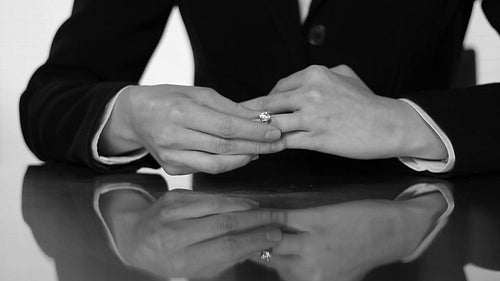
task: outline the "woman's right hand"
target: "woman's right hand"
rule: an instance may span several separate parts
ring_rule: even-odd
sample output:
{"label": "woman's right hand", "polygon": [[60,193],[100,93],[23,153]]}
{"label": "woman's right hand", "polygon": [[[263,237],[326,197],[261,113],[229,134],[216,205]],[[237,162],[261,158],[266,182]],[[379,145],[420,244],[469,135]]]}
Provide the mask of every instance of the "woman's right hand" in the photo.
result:
{"label": "woman's right hand", "polygon": [[119,252],[123,260],[130,265],[164,277],[214,277],[224,270],[248,258],[257,256],[260,251],[277,245],[281,238],[281,232],[279,226],[285,223],[286,216],[283,211],[276,210],[258,209],[258,203],[249,199],[188,191],[170,191],[152,204],[136,191],[118,190],[106,194],[106,202],[102,207],[105,219],[112,233]]}
{"label": "woman's right hand", "polygon": [[100,154],[108,156],[124,154],[144,147],[169,174],[176,175],[200,172],[215,174],[232,170],[243,166],[257,158],[258,154],[274,153],[283,150],[285,146],[281,138],[281,132],[272,125],[251,121],[258,118],[259,112],[251,110],[222,96],[210,88],[168,85],[159,85],[157,86],[130,86],[120,94],[110,117],[100,137],[98,146]]}

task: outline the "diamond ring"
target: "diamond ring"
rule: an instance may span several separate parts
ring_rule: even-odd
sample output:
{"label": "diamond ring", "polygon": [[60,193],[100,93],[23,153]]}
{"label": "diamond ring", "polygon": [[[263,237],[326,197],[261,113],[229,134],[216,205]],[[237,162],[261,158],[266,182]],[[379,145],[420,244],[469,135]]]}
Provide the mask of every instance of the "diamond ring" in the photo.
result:
{"label": "diamond ring", "polygon": [[259,119],[261,123],[266,123],[266,124],[271,122],[271,115],[270,113],[266,111],[267,112],[263,112],[259,114]]}
{"label": "diamond ring", "polygon": [[265,260],[266,262],[270,262],[270,261],[272,257],[272,248],[268,248],[270,249],[266,249],[260,252],[260,258],[261,260]]}

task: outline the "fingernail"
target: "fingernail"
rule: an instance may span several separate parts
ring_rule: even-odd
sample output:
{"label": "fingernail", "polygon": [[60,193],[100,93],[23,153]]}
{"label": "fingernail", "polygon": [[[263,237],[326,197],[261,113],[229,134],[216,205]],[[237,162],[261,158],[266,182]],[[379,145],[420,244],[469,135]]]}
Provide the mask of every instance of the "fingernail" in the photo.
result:
{"label": "fingernail", "polygon": [[266,139],[273,140],[279,139],[281,135],[281,132],[279,130],[273,129],[274,130],[270,130],[266,132],[265,137]]}
{"label": "fingernail", "polygon": [[252,161],[259,159],[259,155],[255,155],[251,160]]}
{"label": "fingernail", "polygon": [[266,239],[271,242],[279,242],[281,239],[282,238],[281,231],[277,229],[273,229],[275,230],[271,230],[267,232],[266,233]]}

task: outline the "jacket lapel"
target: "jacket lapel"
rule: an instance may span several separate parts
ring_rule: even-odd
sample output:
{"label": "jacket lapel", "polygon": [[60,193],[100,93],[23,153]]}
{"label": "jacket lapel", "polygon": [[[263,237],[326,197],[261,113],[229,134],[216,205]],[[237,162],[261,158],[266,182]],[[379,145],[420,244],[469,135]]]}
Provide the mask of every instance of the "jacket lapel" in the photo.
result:
{"label": "jacket lapel", "polygon": [[326,2],[326,0],[311,0],[311,5],[309,9],[309,12],[304,23],[305,26],[307,26],[309,21],[313,18],[315,14],[324,2]]}
{"label": "jacket lapel", "polygon": [[274,19],[274,22],[281,36],[288,48],[296,65],[297,69],[303,69],[306,65],[306,55],[304,43],[305,42],[302,33],[298,4],[297,0],[265,0],[264,2],[268,4]]}

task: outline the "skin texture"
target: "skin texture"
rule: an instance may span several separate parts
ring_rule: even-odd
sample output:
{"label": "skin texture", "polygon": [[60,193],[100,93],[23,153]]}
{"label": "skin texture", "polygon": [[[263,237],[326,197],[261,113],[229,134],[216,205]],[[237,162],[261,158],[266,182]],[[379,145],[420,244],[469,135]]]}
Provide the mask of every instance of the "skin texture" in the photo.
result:
{"label": "skin texture", "polygon": [[213,174],[225,172],[245,165],[256,158],[258,154],[274,153],[284,149],[284,143],[280,138],[282,133],[273,126],[252,121],[258,117],[259,112],[251,110],[231,101],[212,90],[207,88],[166,85],[157,86],[133,86],[126,88],[118,98],[110,118],[105,127],[99,141],[98,146],[101,155],[118,155],[145,148],[169,174],[175,175],[202,172]]}
{"label": "skin texture", "polygon": [[243,106],[259,111],[269,111],[273,113],[271,124],[281,129],[287,149],[307,149],[357,159],[373,159],[397,157],[412,157],[439,160],[447,158],[446,148],[440,139],[411,106],[402,101],[375,95],[363,82],[352,69],[344,64],[331,69],[321,66],[311,66],[279,81],[269,95],[244,102]]}
{"label": "skin texture", "polygon": [[[239,262],[250,259],[276,269],[285,280],[358,280],[374,267],[397,261],[411,254],[436,221],[437,217],[444,212],[447,203],[440,193],[432,193],[411,199],[399,201],[385,200],[364,200],[294,210],[261,209],[255,201],[249,199],[188,191],[170,191],[155,202],[148,201],[138,192],[127,190],[109,192],[101,202],[104,217],[111,230],[120,254],[128,264],[163,277],[196,277],[205,278],[214,277]],[[269,263],[258,259],[258,252],[273,247],[272,259]]]}
{"label": "skin texture", "polygon": [[208,277],[213,276],[264,249],[276,246],[282,237],[279,225],[284,224],[286,218],[284,211],[257,209],[258,203],[249,199],[187,191],[170,191],[153,203],[148,201],[139,193],[128,190],[120,190],[107,194],[102,207],[105,219],[112,232],[119,251],[122,257],[128,264],[163,277]]}
{"label": "skin texture", "polygon": [[345,281],[360,280],[370,270],[378,266],[398,261],[412,253],[436,220],[436,217],[444,211],[446,204],[442,195],[437,192],[413,199],[401,201],[375,200],[354,201],[345,203],[292,211],[287,212],[287,231],[282,235],[282,239],[273,250],[273,256],[270,262],[266,262],[259,259],[254,260],[266,266],[276,269],[284,280],[291,281],[309,280],[314,281],[332,280]]}

